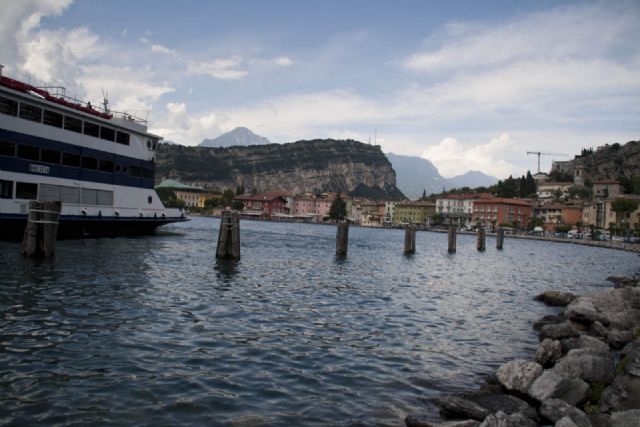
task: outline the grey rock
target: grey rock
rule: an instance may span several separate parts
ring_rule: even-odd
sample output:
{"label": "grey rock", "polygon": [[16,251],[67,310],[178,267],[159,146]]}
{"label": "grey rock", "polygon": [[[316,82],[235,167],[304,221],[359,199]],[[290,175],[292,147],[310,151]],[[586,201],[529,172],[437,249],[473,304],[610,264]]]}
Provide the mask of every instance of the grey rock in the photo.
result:
{"label": "grey rock", "polygon": [[577,330],[567,321],[561,323],[544,325],[540,331],[540,338],[543,340],[547,338],[554,339],[561,339],[569,337],[578,336],[579,334]]}
{"label": "grey rock", "polygon": [[576,423],[572,422],[574,421],[569,417],[563,417],[554,424],[554,427],[578,427]]}
{"label": "grey rock", "polygon": [[534,381],[529,390],[529,395],[538,401],[543,402],[549,399],[560,399],[572,405],[576,404],[583,401],[588,397],[590,390],[589,384],[578,378],[566,378],[550,370],[547,370]]}
{"label": "grey rock", "polygon": [[630,342],[621,350],[620,355],[625,356],[637,351],[640,351],[640,338],[636,338],[635,340]]}
{"label": "grey rock", "polygon": [[581,335],[578,337],[572,337],[561,340],[562,352],[565,354],[572,350],[577,349],[587,349],[599,352],[606,352],[610,350],[608,345],[600,339],[586,335]]}
{"label": "grey rock", "polygon": [[623,330],[630,330],[640,322],[640,288],[630,287],[623,288],[606,290],[579,297],[567,306],[564,312],[565,316],[573,320],[588,323],[599,321],[605,326],[612,328]]}
{"label": "grey rock", "polygon": [[534,323],[533,328],[536,332],[541,330],[543,326],[551,324],[555,324],[564,322],[567,319],[562,316],[558,315],[547,315],[542,318]]}
{"label": "grey rock", "polygon": [[615,349],[620,349],[622,348],[633,339],[633,332],[629,330],[624,331],[616,330],[610,330],[607,337],[607,341],[610,346]]}
{"label": "grey rock", "polygon": [[598,321],[594,321],[590,326],[590,331],[594,336],[606,338],[608,334],[608,330],[602,323]]}
{"label": "grey rock", "polygon": [[534,356],[534,361],[544,366],[549,366],[556,362],[562,355],[562,347],[560,341],[548,339],[544,339],[538,347]]}
{"label": "grey rock", "polygon": [[420,416],[414,415],[410,415],[405,418],[405,423],[407,427],[478,427],[480,424],[480,422],[475,420],[468,420],[442,421],[432,421],[424,419]]}
{"label": "grey rock", "polygon": [[596,382],[609,383],[614,375],[614,366],[613,355],[609,352],[598,352],[587,349],[576,349],[570,351],[567,355],[556,363],[552,370],[559,375],[568,378],[579,378],[588,382]]}
{"label": "grey rock", "polygon": [[521,414],[517,413],[508,415],[501,411],[496,412],[498,413],[488,415],[485,419],[480,425],[480,427],[537,427],[537,423]]}
{"label": "grey rock", "polygon": [[529,388],[538,376],[542,374],[543,370],[542,366],[537,363],[524,360],[514,360],[501,366],[496,373],[497,379],[506,389],[526,394]]}
{"label": "grey rock", "polygon": [[533,298],[537,301],[543,302],[545,305],[552,306],[566,306],[578,297],[572,293],[568,293],[557,291],[546,291]]}
{"label": "grey rock", "polygon": [[632,409],[634,410],[621,411],[612,413],[610,419],[612,426],[621,427],[640,427],[640,409]]}
{"label": "grey rock", "polygon": [[625,373],[616,377],[612,384],[603,391],[599,409],[603,412],[623,411],[640,408],[640,377],[635,376]]}
{"label": "grey rock", "polygon": [[436,405],[440,408],[440,412],[443,417],[448,419],[452,418],[459,419],[465,419],[469,418],[481,421],[488,415],[490,414],[490,411],[483,407],[467,399],[456,396],[448,396],[436,399]]}
{"label": "grey rock", "polygon": [[592,426],[593,427],[613,427],[610,422],[610,418],[609,414],[601,413],[594,413],[588,415],[589,420]]}
{"label": "grey rock", "polygon": [[554,423],[555,423],[565,417],[570,418],[578,427],[592,427],[586,414],[575,407],[559,399],[548,399],[542,403],[539,409],[540,414],[545,418]]}
{"label": "grey rock", "polygon": [[537,417],[537,413],[535,409],[523,400],[511,395],[501,394],[489,394],[487,395],[483,395],[470,399],[479,405],[487,409],[493,413],[501,411],[507,414],[520,413],[529,418],[535,419]]}

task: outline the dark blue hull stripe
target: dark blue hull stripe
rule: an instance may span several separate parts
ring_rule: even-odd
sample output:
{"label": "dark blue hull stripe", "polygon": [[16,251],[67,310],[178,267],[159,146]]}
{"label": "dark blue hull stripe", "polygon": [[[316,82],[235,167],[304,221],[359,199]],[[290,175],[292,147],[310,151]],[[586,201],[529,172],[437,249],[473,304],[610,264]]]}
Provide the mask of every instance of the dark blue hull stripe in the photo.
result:
{"label": "dark blue hull stripe", "polygon": [[[15,157],[0,156],[0,170],[35,175],[115,185],[150,189],[154,187],[153,179],[133,177],[121,172],[103,172],[22,159]],[[23,143],[44,148],[81,155],[90,156],[102,160],[108,160],[113,161],[115,165],[119,165],[121,170],[126,167],[127,171],[131,166],[150,169],[155,169],[154,162],[142,160],[98,150],[15,132],[0,128],[0,138],[18,143]],[[32,167],[31,165],[45,166],[45,168]],[[49,173],[36,173],[40,171],[47,170]]]}

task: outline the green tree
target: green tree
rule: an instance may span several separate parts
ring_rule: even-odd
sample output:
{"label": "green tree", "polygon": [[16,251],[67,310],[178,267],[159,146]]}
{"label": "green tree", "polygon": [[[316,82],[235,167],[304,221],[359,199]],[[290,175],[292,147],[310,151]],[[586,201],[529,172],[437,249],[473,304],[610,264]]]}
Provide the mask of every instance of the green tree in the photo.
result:
{"label": "green tree", "polygon": [[534,195],[537,191],[537,186],[535,180],[532,175],[530,171],[527,171],[527,174],[525,180],[525,186],[526,190],[525,191],[526,197]]}
{"label": "green tree", "polygon": [[536,227],[542,227],[544,224],[544,222],[542,218],[540,217],[532,217],[527,225],[527,229],[529,230],[533,230]]}
{"label": "green tree", "polygon": [[170,208],[180,208],[180,209],[184,208],[186,204],[183,200],[178,199],[174,191],[168,188],[157,188],[156,192],[165,207]]}
{"label": "green tree", "polygon": [[329,218],[333,221],[339,221],[346,218],[347,214],[346,209],[346,205],[345,201],[341,198],[339,192],[336,197],[332,203],[330,207],[329,214]]}
{"label": "green tree", "polygon": [[573,199],[578,198],[583,200],[587,200],[591,198],[592,194],[592,190],[584,186],[574,185],[570,187],[569,188],[569,196]]}
{"label": "green tree", "polygon": [[244,203],[240,200],[233,200],[232,204],[231,205],[232,209],[240,211],[242,211],[244,207]]}
{"label": "green tree", "polygon": [[245,190],[244,188],[244,184],[242,183],[241,185],[236,188],[236,195],[240,195],[244,194]]}
{"label": "green tree", "polygon": [[230,189],[227,189],[223,192],[221,200],[223,206],[226,207],[231,206],[235,195],[234,191]]}
{"label": "green tree", "polygon": [[622,198],[617,198],[611,202],[611,208],[616,214],[616,224],[619,225],[620,223],[621,217],[634,211],[638,209],[639,204],[637,200]]}

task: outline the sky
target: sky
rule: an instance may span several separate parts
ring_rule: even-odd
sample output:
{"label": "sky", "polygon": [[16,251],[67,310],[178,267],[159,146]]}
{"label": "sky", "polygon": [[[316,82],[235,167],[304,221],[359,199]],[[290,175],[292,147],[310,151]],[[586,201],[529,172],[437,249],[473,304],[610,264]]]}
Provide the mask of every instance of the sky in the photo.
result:
{"label": "sky", "polygon": [[35,83],[66,86],[67,94],[99,104],[105,90],[112,109],[148,113],[150,131],[178,144],[195,145],[242,125],[277,143],[319,138],[351,139],[379,144],[383,151],[427,158],[448,178],[474,169],[501,178],[537,170],[537,158],[526,151],[554,153],[542,157],[541,170],[548,170],[552,160],[569,160],[582,149],[640,138],[640,1],[536,1],[322,0],[230,0],[226,1],[166,0],[0,0],[0,64],[6,65],[3,74]]}

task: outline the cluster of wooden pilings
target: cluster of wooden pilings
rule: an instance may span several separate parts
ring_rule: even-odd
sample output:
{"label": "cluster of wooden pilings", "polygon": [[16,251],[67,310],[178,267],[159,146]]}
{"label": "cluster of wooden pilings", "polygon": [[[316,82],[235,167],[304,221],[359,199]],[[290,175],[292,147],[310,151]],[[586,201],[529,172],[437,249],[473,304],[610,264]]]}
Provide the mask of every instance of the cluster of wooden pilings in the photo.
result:
{"label": "cluster of wooden pilings", "polygon": [[27,257],[40,258],[49,258],[54,256],[61,208],[61,203],[57,201],[47,202],[31,201],[29,205],[28,218],[24,233],[22,244],[22,255]]}
{"label": "cluster of wooden pilings", "polygon": [[[240,259],[239,214],[228,210],[222,213],[216,256],[220,259]],[[342,222],[337,225],[336,244],[336,256],[343,257],[347,256],[348,247],[349,225],[347,222]],[[410,255],[415,254],[416,250],[416,229],[415,225],[410,225],[405,228],[404,249],[404,255]],[[456,252],[457,235],[457,229],[454,225],[450,225],[448,231],[448,253],[452,254]],[[477,250],[481,252],[486,250],[486,232],[484,228],[479,228],[477,234]],[[501,227],[497,229],[496,247],[500,250],[503,249],[504,231]]]}

